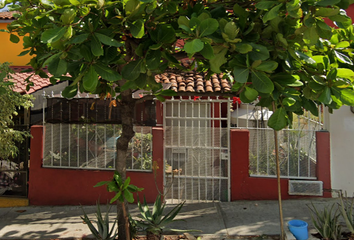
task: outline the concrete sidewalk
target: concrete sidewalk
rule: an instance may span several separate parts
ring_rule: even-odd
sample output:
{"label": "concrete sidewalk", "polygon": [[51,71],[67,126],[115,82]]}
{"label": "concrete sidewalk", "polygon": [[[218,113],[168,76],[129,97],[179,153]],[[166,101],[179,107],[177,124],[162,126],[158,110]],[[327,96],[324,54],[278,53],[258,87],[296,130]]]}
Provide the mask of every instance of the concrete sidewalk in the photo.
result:
{"label": "concrete sidewalk", "polygon": [[[174,222],[170,227],[176,229],[197,229],[203,231],[191,234],[200,236],[204,239],[228,239],[240,236],[280,235],[280,231],[279,210],[277,201],[236,201],[234,202],[194,203],[185,204],[177,218],[185,221]],[[87,225],[81,221],[82,211],[79,206],[66,206],[40,207],[30,206],[24,207],[0,208],[0,239],[52,239],[92,237]],[[315,231],[311,222],[311,215],[307,205],[313,203],[319,209],[338,201],[335,199],[313,199],[309,200],[283,200],[283,209],[285,226],[288,221],[294,219],[300,219],[309,223],[309,231],[314,233]],[[94,219],[94,214],[96,210],[96,206],[84,206],[85,211]],[[133,217],[138,215],[138,210],[136,205],[130,205],[130,212]],[[115,208],[112,207],[110,216],[113,220],[115,216]],[[102,205],[102,211],[107,210]]]}

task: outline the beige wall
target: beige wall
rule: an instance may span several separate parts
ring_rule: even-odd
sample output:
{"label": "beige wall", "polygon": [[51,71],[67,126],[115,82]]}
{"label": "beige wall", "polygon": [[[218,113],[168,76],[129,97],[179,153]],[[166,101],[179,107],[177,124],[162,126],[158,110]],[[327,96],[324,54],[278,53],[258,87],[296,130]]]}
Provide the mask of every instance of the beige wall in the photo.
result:
{"label": "beige wall", "polygon": [[331,164],[332,170],[331,174],[332,180],[332,189],[341,190],[347,191],[348,195],[352,195],[354,192],[354,113],[351,112],[349,106],[344,106],[340,109],[334,111],[334,114],[330,114],[329,118],[329,129],[331,136]]}

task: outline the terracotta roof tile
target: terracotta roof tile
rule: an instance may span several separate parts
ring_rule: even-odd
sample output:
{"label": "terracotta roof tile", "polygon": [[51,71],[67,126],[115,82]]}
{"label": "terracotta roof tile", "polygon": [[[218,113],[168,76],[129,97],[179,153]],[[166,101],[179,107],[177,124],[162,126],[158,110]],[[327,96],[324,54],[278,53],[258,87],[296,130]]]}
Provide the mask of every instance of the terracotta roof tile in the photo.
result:
{"label": "terracotta roof tile", "polygon": [[[35,75],[31,76],[33,73],[29,72],[25,72],[21,73],[22,70],[28,69],[28,67],[12,67],[12,68],[15,73],[11,74],[12,78],[11,81],[14,82],[14,91],[21,93],[25,93],[29,94],[46,87],[50,85],[52,85],[51,84],[48,78],[43,78],[37,75]],[[27,86],[25,79],[30,76],[32,77],[29,80],[33,82],[33,86],[30,87],[29,91],[26,91],[26,84]]]}
{"label": "terracotta roof tile", "polygon": [[216,93],[231,92],[231,84],[227,79],[223,79],[223,74],[215,74],[210,77],[210,79],[206,79],[206,74],[197,73],[193,71],[189,72],[182,72],[178,73],[172,72],[168,72],[155,76],[155,80],[159,83],[170,84],[169,90],[170,89],[176,92],[187,92],[208,93],[206,92],[212,93]]}
{"label": "terracotta roof tile", "polygon": [[[163,83],[168,85],[170,89],[176,92],[205,93],[223,93],[231,91],[231,84],[227,79],[223,79],[223,74],[216,74],[212,75],[209,79],[206,79],[206,74],[197,73],[193,71],[189,72],[184,72],[178,73],[172,72],[168,72],[155,76],[155,80],[159,83]],[[28,67],[11,67],[16,72],[12,76],[12,80],[15,84],[14,91],[29,94],[46,87],[51,84],[48,78],[41,78],[40,76],[36,75],[31,76],[30,80],[33,82],[33,86],[30,87],[29,91],[26,91],[26,83],[25,79],[34,73],[27,73],[25,72],[21,73],[22,70],[28,69]]]}
{"label": "terracotta roof tile", "polygon": [[15,20],[15,17],[12,15],[17,12],[12,11],[10,12],[0,12],[0,20]]}

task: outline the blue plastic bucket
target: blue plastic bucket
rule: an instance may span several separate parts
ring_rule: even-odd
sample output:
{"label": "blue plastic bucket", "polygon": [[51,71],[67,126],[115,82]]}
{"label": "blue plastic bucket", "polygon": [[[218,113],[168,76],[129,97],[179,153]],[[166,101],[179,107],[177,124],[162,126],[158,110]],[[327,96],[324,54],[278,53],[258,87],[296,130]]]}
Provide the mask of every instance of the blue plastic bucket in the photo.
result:
{"label": "blue plastic bucket", "polygon": [[308,223],[304,221],[300,220],[292,220],[288,222],[288,227],[290,231],[295,237],[298,240],[307,240],[308,238]]}

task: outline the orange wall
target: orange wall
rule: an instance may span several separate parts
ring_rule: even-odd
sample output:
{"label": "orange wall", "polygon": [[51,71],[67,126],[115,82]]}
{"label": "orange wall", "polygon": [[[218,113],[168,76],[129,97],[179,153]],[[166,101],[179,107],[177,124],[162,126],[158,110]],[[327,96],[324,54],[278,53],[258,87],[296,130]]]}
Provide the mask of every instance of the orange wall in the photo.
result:
{"label": "orange wall", "polygon": [[[23,47],[22,40],[20,40],[20,42],[16,44],[11,42],[9,38],[10,38],[10,34],[5,32],[0,32],[0,44],[1,48],[0,53],[0,63],[6,62],[10,62],[12,66],[24,66],[28,63],[31,58],[29,55],[26,55],[21,57],[17,56],[23,51]],[[6,29],[6,27],[8,23],[0,23],[0,29]]]}

